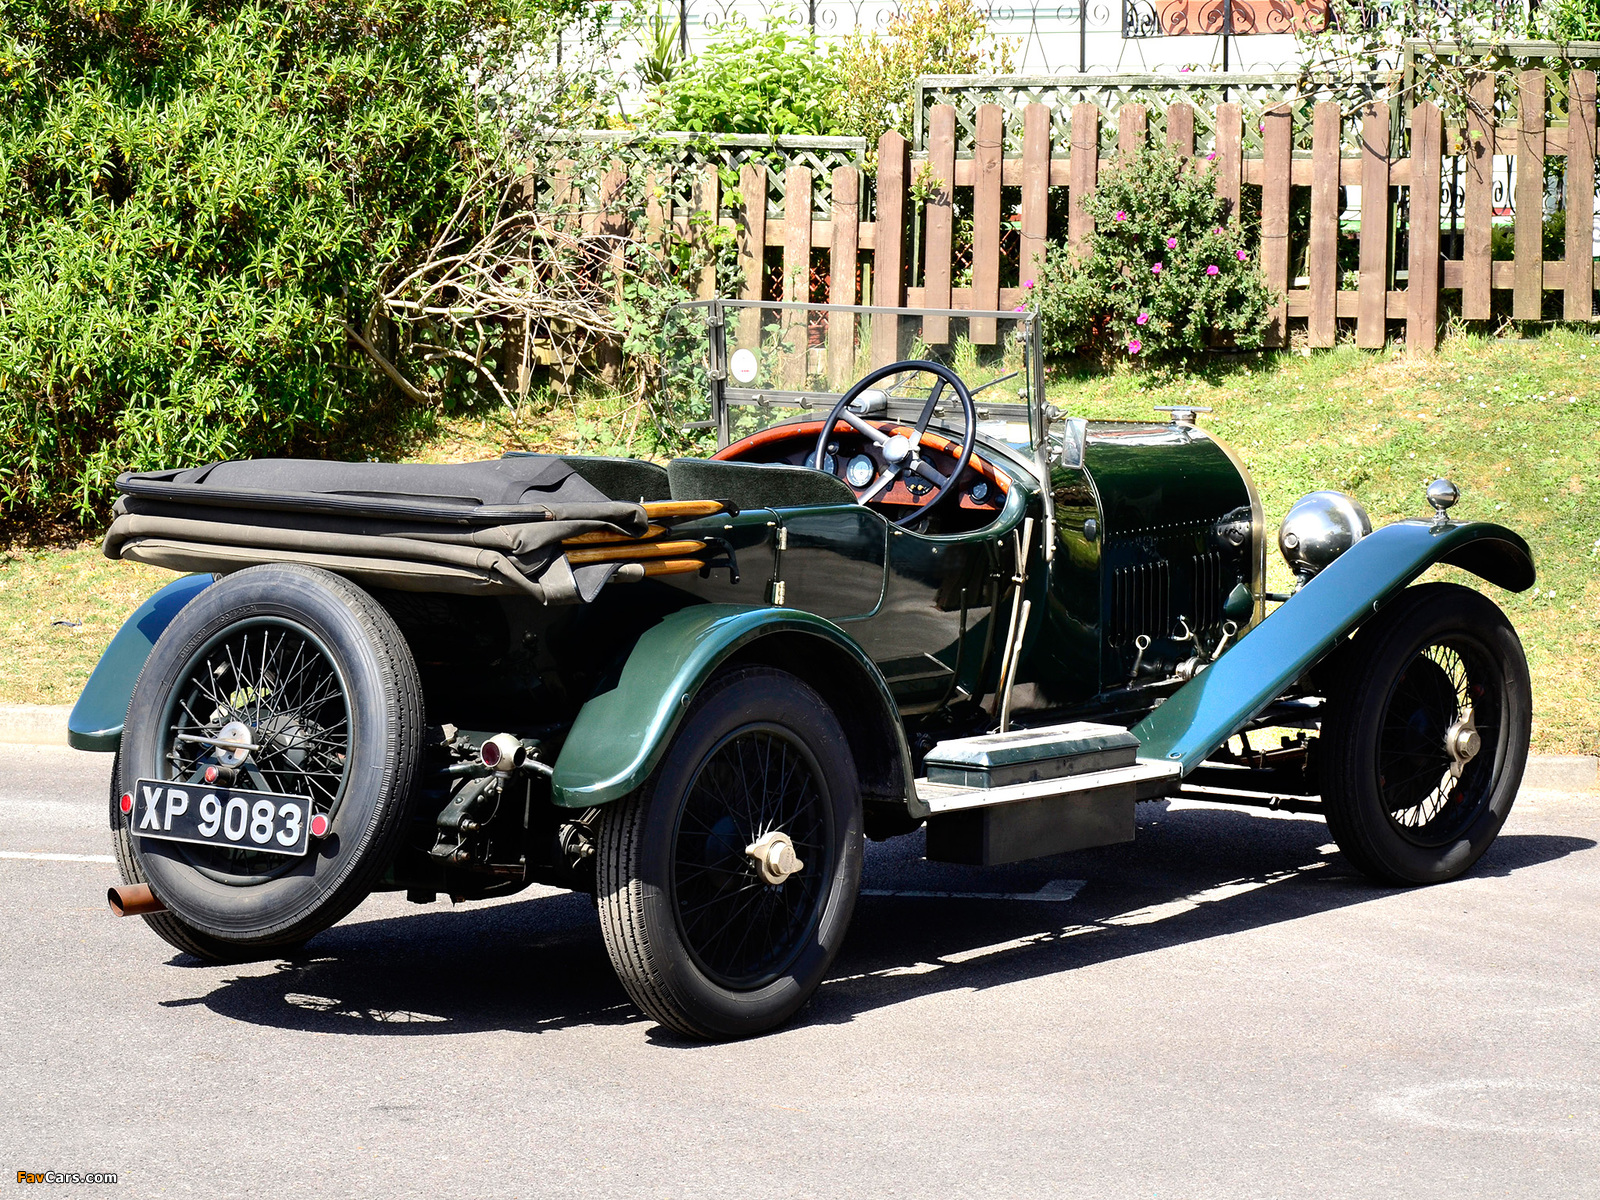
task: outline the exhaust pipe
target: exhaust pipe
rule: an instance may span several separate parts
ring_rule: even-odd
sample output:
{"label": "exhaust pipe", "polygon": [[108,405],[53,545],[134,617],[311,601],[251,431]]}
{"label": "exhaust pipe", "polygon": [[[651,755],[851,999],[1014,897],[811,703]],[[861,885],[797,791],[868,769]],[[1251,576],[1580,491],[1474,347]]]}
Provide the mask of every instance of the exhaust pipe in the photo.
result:
{"label": "exhaust pipe", "polygon": [[166,911],[166,905],[157,898],[148,884],[129,884],[108,888],[107,899],[112,914],[119,917],[144,915]]}

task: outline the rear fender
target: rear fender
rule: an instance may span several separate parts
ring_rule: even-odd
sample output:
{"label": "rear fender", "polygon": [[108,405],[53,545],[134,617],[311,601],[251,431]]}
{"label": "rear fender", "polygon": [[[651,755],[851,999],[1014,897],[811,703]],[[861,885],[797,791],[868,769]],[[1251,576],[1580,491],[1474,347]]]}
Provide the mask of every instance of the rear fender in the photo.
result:
{"label": "rear fender", "polygon": [[131,695],[154,644],[181,609],[215,580],[210,574],[184,576],[169,583],[140,605],[126,620],[110,642],[90,676],[68,719],[68,744],[82,751],[117,752]]}
{"label": "rear fender", "polygon": [[1387,525],[1366,536],[1329,565],[1197,677],[1178,690],[1132,730],[1141,741],[1140,758],[1179,762],[1185,775],[1286,690],[1302,674],[1436,562],[1453,564],[1507,590],[1521,592],[1534,584],[1535,570],[1528,544],[1513,531],[1491,523],[1435,523],[1407,519]]}
{"label": "rear fender", "polygon": [[623,797],[643,784],[660,760],[700,687],[721,667],[748,662],[777,666],[799,675],[818,690],[837,713],[849,737],[866,798],[912,802],[913,775],[909,750],[895,704],[882,676],[860,647],[831,621],[799,610],[706,604],[675,611],[645,633],[631,650],[615,687],[591,698],[581,709],[553,768],[552,799],[560,807],[587,808]]}

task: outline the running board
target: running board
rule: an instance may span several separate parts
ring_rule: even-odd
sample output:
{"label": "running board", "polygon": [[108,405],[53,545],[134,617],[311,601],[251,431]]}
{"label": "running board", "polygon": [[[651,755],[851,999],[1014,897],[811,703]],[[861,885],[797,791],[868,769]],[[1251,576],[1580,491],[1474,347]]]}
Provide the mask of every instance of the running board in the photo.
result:
{"label": "running board", "polygon": [[917,794],[931,816],[1017,803],[1024,801],[1090,795],[1096,792],[1134,786],[1137,799],[1154,798],[1171,790],[1165,785],[1181,776],[1179,764],[1160,761],[1142,761],[1129,765],[1075,775],[993,787],[965,787],[934,782],[922,777],[916,781]]}

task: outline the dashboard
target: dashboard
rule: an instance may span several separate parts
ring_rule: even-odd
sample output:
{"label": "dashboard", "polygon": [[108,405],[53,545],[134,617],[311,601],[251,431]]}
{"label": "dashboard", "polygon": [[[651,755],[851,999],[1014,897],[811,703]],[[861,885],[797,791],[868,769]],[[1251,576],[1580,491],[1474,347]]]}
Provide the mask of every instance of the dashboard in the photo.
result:
{"label": "dashboard", "polygon": [[[995,518],[1003,508],[1011,485],[1008,477],[974,452],[953,491],[931,515],[962,513],[958,521],[941,520],[939,524],[978,528]],[[733,443],[713,456],[717,460],[809,466],[823,421],[813,420],[770,427]],[[867,493],[886,465],[880,445],[840,421],[828,443],[823,469],[846,482],[859,497]],[[938,488],[931,482],[913,474],[899,478],[868,503],[896,520],[932,499]],[[955,470],[961,444],[930,429],[920,439],[920,459],[947,477]],[[898,422],[881,420],[870,422],[884,434],[914,436],[914,430]]]}

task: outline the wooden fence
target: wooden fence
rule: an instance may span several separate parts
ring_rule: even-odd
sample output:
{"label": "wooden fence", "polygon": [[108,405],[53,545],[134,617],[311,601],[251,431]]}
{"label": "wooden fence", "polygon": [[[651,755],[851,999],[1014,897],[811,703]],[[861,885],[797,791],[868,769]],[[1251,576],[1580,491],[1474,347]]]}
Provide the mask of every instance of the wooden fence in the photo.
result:
{"label": "wooden fence", "polygon": [[[1260,268],[1279,299],[1269,339],[1280,346],[1303,320],[1309,346],[1332,347],[1345,321],[1359,346],[1380,348],[1403,326],[1407,348],[1425,354],[1437,348],[1443,292],[1459,291],[1459,314],[1470,321],[1491,318],[1494,291],[1510,292],[1510,317],[1535,321],[1547,313],[1546,292],[1562,292],[1559,316],[1576,322],[1595,319],[1596,263],[1592,251],[1596,140],[1596,74],[1572,72],[1563,123],[1547,122],[1547,77],[1531,69],[1518,76],[1516,110],[1447,128],[1439,108],[1425,102],[1414,109],[1401,136],[1391,139],[1391,106],[1375,103],[1349,115],[1333,102],[1268,107],[1247,143],[1240,103],[1222,103],[1203,116],[1212,147],[1203,164],[1237,218],[1246,189],[1260,188]],[[736,228],[747,299],[1008,310],[1027,298],[1019,284],[1032,274],[1052,239],[1081,253],[1093,226],[1084,205],[1103,170],[1149,137],[1151,114],[1135,103],[1108,117],[1094,103],[1073,104],[1065,120],[1043,102],[1021,108],[1020,156],[1005,151],[1019,142],[1000,105],[981,105],[965,145],[951,105],[930,109],[924,154],[895,132],[881,138],[873,197],[866,196],[862,171],[849,163],[824,176],[793,164],[784,172],[781,209],[769,203],[768,167],[748,162],[740,170],[740,204],[726,206],[714,165],[696,175],[691,208]],[[1492,260],[1492,174],[1496,155],[1516,164],[1513,259]],[[1440,202],[1444,160],[1456,155],[1465,163],[1462,257],[1442,257]],[[1547,160],[1561,159],[1566,211],[1564,259],[1544,260]],[[1196,109],[1178,102],[1161,114],[1166,141],[1182,156],[1196,156]],[[1304,244],[1304,274],[1291,274],[1291,213],[1303,196],[1309,190],[1309,233]],[[957,209],[971,216],[970,279],[955,279]],[[1495,112],[1496,79],[1485,74],[1473,90],[1479,112]],[[659,205],[647,215],[651,229],[689,215]],[[1340,239],[1359,241],[1356,267],[1340,270]],[[1358,220],[1342,219],[1349,187],[1359,187]],[[601,192],[616,194],[621,176],[614,170]],[[715,292],[714,278],[700,280],[701,296]],[[934,322],[924,335],[937,342],[942,332]],[[814,256],[825,257],[826,271],[813,271]],[[887,340],[873,356],[893,357]],[[1115,120],[1114,139],[1101,124]]]}

